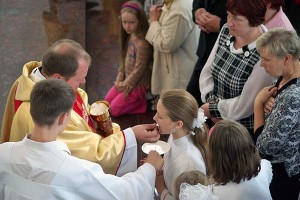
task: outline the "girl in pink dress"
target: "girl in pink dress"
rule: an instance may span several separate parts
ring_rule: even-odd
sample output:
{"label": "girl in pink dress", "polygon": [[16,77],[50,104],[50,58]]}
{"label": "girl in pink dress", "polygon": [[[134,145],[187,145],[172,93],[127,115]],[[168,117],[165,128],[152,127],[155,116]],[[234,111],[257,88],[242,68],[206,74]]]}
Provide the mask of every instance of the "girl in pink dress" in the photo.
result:
{"label": "girl in pink dress", "polygon": [[120,36],[121,46],[121,59],[117,77],[113,87],[110,89],[105,98],[110,104],[111,111],[111,115],[115,117],[127,114],[145,113],[147,106],[145,94],[150,87],[151,74],[151,70],[150,66],[152,58],[152,49],[149,43],[145,39],[145,35],[148,29],[148,22],[143,8],[139,2],[135,1],[128,1],[122,5],[121,14],[121,32]]}

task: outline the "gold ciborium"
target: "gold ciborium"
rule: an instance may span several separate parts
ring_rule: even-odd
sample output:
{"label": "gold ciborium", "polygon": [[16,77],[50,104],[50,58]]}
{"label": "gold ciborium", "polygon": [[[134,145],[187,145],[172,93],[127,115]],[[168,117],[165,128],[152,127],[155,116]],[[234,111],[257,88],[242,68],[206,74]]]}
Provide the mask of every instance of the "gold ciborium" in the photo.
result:
{"label": "gold ciborium", "polygon": [[106,137],[112,134],[113,132],[112,122],[111,119],[109,111],[110,107],[109,108],[109,103],[106,101],[97,101],[91,105],[90,110],[90,114],[93,120],[95,120],[98,126],[97,131],[97,133],[104,137]]}

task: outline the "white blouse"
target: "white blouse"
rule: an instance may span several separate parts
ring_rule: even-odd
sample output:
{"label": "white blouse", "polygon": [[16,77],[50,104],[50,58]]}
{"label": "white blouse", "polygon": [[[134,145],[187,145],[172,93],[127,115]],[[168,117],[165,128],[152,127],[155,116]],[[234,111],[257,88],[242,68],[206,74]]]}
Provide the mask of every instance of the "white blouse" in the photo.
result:
{"label": "white blouse", "polygon": [[165,200],[175,199],[174,183],[177,177],[182,173],[188,171],[194,170],[198,170],[206,174],[206,169],[204,161],[201,153],[197,147],[193,143],[192,139],[193,135],[190,134],[185,136],[178,139],[173,139],[172,135],[169,136],[168,142],[170,146],[170,151],[164,155],[164,177],[165,183],[168,189],[166,197],[162,192],[161,197],[165,196]]}

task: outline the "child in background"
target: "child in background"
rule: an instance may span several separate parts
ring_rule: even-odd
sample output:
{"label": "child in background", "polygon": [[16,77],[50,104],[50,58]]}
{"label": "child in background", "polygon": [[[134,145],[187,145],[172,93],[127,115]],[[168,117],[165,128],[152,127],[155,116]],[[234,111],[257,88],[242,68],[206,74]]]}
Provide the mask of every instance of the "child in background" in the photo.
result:
{"label": "child in background", "polygon": [[113,87],[110,89],[105,98],[110,104],[111,114],[114,118],[115,117],[127,114],[145,113],[147,106],[145,94],[150,87],[151,73],[150,63],[152,56],[152,48],[148,42],[144,38],[149,26],[145,13],[141,4],[136,1],[128,1],[122,5],[121,14],[121,31],[120,35],[121,47],[121,59],[117,77]]}
{"label": "child in background", "polygon": [[161,200],[175,199],[174,183],[177,177],[184,172],[194,170],[198,170],[205,174],[206,174],[206,160],[205,149],[207,141],[207,132],[203,127],[206,118],[202,110],[198,110],[198,105],[193,96],[184,90],[180,89],[174,89],[162,93],[157,104],[157,112],[153,119],[155,120],[158,126],[160,134],[164,135],[169,134],[168,144],[170,145],[170,151],[164,155],[164,164],[163,175],[158,175],[156,179],[156,187]]}

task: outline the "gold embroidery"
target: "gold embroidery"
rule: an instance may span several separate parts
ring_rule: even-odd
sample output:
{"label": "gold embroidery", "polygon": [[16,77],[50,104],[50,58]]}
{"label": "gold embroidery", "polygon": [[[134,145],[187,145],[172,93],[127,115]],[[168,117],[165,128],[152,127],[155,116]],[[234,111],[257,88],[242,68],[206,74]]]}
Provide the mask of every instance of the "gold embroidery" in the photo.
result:
{"label": "gold embroidery", "polygon": [[163,2],[166,6],[167,10],[169,10],[174,0],[163,0]]}

